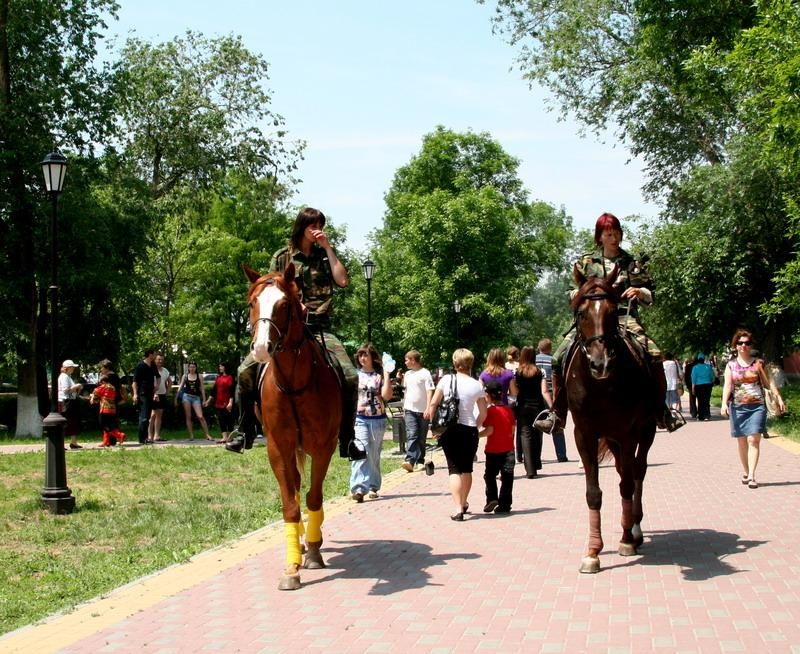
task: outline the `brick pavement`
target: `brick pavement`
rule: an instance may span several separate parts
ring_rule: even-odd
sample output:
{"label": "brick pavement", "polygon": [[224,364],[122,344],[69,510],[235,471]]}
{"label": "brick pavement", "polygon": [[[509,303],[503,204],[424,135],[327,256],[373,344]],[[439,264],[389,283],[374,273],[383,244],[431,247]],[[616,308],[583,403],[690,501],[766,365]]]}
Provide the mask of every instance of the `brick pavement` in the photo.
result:
{"label": "brick pavement", "polygon": [[[482,462],[477,465],[471,500],[472,513],[464,523],[451,522],[446,473],[439,459],[435,476],[399,471],[386,477],[381,499],[358,505],[342,498],[326,504],[323,551],[328,568],[302,572],[303,589],[291,593],[276,590],[284,555],[281,524],[269,526],[243,539],[129,585],[72,612],[0,637],[0,652],[116,653],[243,652],[275,653],[295,651],[392,653],[410,651],[440,654],[468,652],[800,652],[800,492],[799,448],[780,439],[763,440],[757,491],[742,485],[735,445],[727,434],[727,421],[717,419],[704,423],[691,422],[675,434],[659,433],[652,449],[644,497],[645,542],[639,556],[624,558],[616,554],[620,516],[616,474],[611,466],[602,467],[604,549],[598,576],[577,573],[588,531],[583,476],[576,462],[556,464],[551,443],[545,442],[543,476],[528,481],[519,465],[511,516],[483,515]],[[569,457],[576,459],[574,444],[569,444]]]}

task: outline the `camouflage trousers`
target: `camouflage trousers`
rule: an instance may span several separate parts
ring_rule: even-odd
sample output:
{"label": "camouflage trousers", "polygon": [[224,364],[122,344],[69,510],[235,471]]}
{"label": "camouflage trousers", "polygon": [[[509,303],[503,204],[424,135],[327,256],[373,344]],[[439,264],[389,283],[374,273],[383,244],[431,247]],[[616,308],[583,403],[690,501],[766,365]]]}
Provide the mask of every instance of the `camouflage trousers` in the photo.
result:
{"label": "camouflage trousers", "polygon": [[[619,315],[619,326],[635,339],[649,355],[652,361],[657,362],[662,360],[662,353],[657,345],[646,333],[644,329],[636,319],[629,315]],[[559,372],[561,372],[564,358],[566,354],[570,349],[575,339],[575,330],[573,329],[564,338],[556,350],[553,356],[553,367]]]}

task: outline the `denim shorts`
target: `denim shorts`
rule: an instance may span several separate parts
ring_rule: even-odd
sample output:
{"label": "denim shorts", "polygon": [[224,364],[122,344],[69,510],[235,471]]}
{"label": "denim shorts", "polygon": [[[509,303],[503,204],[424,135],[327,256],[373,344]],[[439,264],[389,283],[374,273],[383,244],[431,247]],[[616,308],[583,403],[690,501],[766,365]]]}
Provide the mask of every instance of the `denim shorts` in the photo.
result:
{"label": "denim shorts", "polygon": [[184,404],[190,404],[194,406],[202,406],[202,400],[200,396],[195,395],[184,392],[183,395],[183,400],[182,400]]}

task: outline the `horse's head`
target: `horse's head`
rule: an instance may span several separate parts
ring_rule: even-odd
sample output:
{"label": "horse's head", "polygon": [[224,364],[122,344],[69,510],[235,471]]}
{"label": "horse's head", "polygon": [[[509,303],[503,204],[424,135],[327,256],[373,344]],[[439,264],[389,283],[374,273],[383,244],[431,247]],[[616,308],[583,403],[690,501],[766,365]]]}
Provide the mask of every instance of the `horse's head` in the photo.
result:
{"label": "horse's head", "polygon": [[245,264],[243,270],[251,283],[248,294],[248,304],[250,309],[251,347],[255,359],[261,363],[266,363],[275,351],[281,349],[289,349],[299,344],[303,337],[304,323],[302,309],[295,282],[295,267],[292,262],[283,273],[276,272],[262,275]]}
{"label": "horse's head", "polygon": [[619,326],[617,314],[617,306],[621,298],[612,284],[617,276],[617,265],[604,278],[599,276],[585,277],[576,266],[572,272],[579,289],[571,304],[574,313],[576,336],[584,355],[587,357],[592,376],[601,379],[607,377],[609,364],[613,360],[619,339]]}

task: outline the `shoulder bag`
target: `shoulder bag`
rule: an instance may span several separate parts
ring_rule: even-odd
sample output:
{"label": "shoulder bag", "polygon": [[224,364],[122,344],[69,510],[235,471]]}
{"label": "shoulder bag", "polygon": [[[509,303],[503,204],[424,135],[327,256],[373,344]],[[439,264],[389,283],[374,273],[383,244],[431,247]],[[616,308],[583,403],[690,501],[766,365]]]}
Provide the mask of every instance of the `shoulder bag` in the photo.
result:
{"label": "shoulder bag", "polygon": [[768,377],[762,360],[758,364],[759,378],[762,388],[768,417],[775,418],[782,416],[783,412],[781,411],[779,399],[775,393],[771,390]]}
{"label": "shoulder bag", "polygon": [[434,436],[440,436],[451,426],[457,423],[459,415],[459,399],[457,389],[457,384],[456,373],[451,374],[449,394],[443,398],[437,409],[432,421],[431,430]]}

